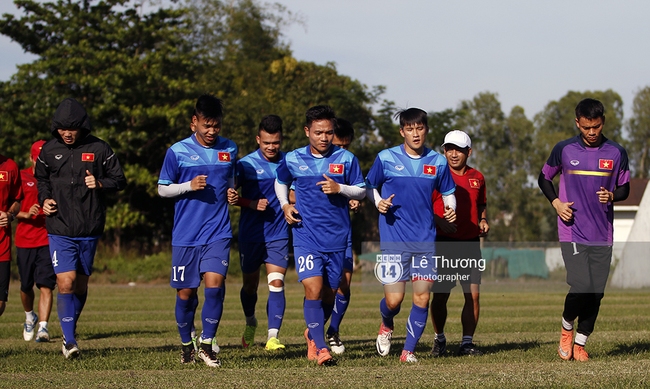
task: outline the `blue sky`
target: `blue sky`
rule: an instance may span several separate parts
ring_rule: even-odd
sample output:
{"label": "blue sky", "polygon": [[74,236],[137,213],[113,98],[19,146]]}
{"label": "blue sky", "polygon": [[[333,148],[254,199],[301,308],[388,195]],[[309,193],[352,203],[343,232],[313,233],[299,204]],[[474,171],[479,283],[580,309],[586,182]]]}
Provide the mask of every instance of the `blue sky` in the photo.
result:
{"label": "blue sky", "polygon": [[[633,98],[637,90],[650,85],[650,24],[646,21],[650,12],[650,2],[638,0],[620,2],[600,0],[553,0],[539,1],[517,0],[400,1],[378,0],[280,0],[288,9],[301,15],[306,24],[294,24],[285,29],[284,39],[289,43],[296,58],[321,64],[335,62],[339,71],[369,86],[383,85],[387,88],[384,98],[394,101],[398,107],[419,107],[431,112],[456,107],[461,100],[470,99],[481,91],[497,92],[506,115],[515,104],[523,107],[530,119],[550,101],[559,99],[570,90],[582,91],[612,89],[623,97],[626,119],[630,117]],[[25,55],[20,47],[5,37],[0,37],[0,46],[4,59],[0,63],[0,80],[7,80],[15,71],[15,65],[33,60],[33,56]],[[0,13],[15,11],[14,6],[7,0],[0,3]]]}

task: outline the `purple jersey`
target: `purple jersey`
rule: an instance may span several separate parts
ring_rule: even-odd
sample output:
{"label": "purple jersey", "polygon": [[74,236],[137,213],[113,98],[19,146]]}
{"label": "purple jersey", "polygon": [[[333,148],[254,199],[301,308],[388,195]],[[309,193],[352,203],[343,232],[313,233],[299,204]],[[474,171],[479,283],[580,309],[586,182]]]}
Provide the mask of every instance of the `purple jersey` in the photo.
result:
{"label": "purple jersey", "polygon": [[601,204],[596,193],[602,187],[612,192],[618,187],[628,183],[630,176],[627,153],[623,147],[616,143],[603,137],[602,143],[597,147],[587,147],[579,135],[558,143],[554,148],[542,170],[544,177],[550,181],[560,172],[559,199],[563,202],[573,202],[573,218],[569,223],[562,221],[558,215],[558,233],[560,242],[573,242],[594,246],[613,245],[613,203]]}

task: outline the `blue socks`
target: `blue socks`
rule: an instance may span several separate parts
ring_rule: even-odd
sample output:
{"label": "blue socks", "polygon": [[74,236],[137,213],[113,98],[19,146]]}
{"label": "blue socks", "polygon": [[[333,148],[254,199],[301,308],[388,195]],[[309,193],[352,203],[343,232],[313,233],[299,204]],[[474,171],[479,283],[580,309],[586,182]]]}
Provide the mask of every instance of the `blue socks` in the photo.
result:
{"label": "blue socks", "polygon": [[205,288],[205,299],[202,312],[203,334],[203,339],[205,340],[214,338],[220,321],[222,316],[225,291],[223,287],[217,288]]}
{"label": "blue socks", "polygon": [[305,321],[309,330],[310,337],[313,339],[318,349],[327,348],[327,345],[325,341],[324,330],[324,314],[321,300],[306,300],[305,298],[303,308]]}
{"label": "blue socks", "polygon": [[407,333],[404,346],[404,350],[413,352],[417,343],[423,334],[426,325],[428,313],[428,309],[419,307],[413,304],[407,322]]}
{"label": "blue socks", "polygon": [[59,294],[57,296],[57,312],[63,334],[67,343],[76,344],[75,333],[76,322],[74,294]]}
{"label": "blue socks", "polygon": [[285,311],[286,303],[284,290],[280,292],[270,292],[268,298],[267,305],[268,329],[280,329],[282,324],[283,316]]}
{"label": "blue socks", "polygon": [[175,309],[175,315],[182,344],[189,344],[192,340],[191,333],[194,326],[193,325],[195,313],[195,309],[193,305],[193,299],[185,300],[181,299],[177,294]]}
{"label": "blue socks", "polygon": [[399,306],[394,310],[390,310],[387,306],[384,297],[380,302],[380,311],[382,318],[383,325],[389,328],[394,328],[394,323],[393,318],[401,311],[401,306]]}
{"label": "blue socks", "polygon": [[335,297],[335,301],[333,311],[331,317],[330,325],[327,331],[327,335],[332,335],[339,332],[339,327],[344,315],[345,315],[349,302],[350,294],[343,295],[336,293]]}

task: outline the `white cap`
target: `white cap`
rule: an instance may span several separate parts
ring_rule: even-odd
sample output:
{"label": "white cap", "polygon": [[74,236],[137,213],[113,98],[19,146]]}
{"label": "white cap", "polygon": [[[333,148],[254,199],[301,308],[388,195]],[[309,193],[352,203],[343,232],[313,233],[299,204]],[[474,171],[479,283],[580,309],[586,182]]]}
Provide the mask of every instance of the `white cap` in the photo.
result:
{"label": "white cap", "polygon": [[461,148],[471,148],[471,140],[467,133],[459,130],[454,130],[447,133],[442,144],[443,148],[446,144],[453,144]]}

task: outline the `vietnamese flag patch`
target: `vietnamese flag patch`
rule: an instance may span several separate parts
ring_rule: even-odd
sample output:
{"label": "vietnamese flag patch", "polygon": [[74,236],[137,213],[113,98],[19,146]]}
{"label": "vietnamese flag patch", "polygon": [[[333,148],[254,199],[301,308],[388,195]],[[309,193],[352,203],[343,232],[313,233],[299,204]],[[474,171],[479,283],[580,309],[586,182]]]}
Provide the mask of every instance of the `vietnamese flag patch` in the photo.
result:
{"label": "vietnamese flag patch", "polygon": [[331,174],[340,175],[344,173],[344,165],[342,164],[329,164],[329,173]]}
{"label": "vietnamese flag patch", "polygon": [[95,159],[94,154],[95,153],[82,153],[82,155],[81,157],[83,162],[94,162]]}
{"label": "vietnamese flag patch", "polygon": [[599,159],[599,169],[610,170],[614,169],[613,168],[613,160],[609,159]]}
{"label": "vietnamese flag patch", "polygon": [[480,183],[478,179],[469,179],[470,188],[478,189],[480,187]]}
{"label": "vietnamese flag patch", "polygon": [[434,165],[424,165],[423,170],[423,174],[435,176],[436,174],[436,166]]}
{"label": "vietnamese flag patch", "polygon": [[229,152],[218,152],[218,157],[220,162],[229,162],[231,161],[230,154]]}
{"label": "vietnamese flag patch", "polygon": [[9,181],[9,175],[7,171],[0,171],[0,180],[1,182],[5,182]]}

